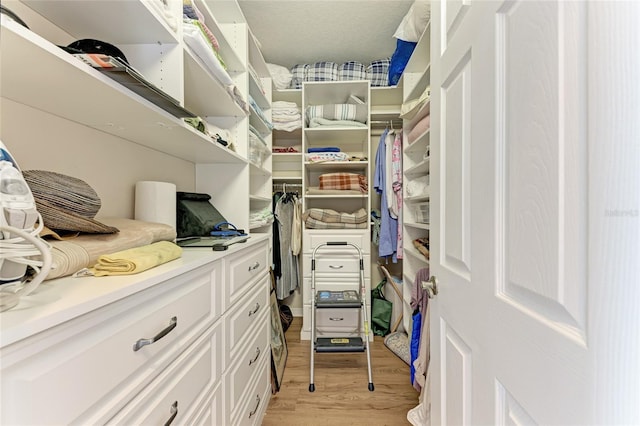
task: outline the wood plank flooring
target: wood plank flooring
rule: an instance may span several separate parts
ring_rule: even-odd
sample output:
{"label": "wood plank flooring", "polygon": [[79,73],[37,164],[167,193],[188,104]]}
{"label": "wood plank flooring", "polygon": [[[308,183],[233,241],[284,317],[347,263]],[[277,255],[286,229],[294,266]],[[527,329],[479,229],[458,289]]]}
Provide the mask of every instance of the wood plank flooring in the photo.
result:
{"label": "wood plank flooring", "polygon": [[333,426],[338,425],[366,425],[371,426],[394,425],[411,425],[406,419],[407,412],[418,404],[419,393],[411,386],[409,366],[394,354],[384,345],[382,337],[376,336],[371,347],[372,372],[375,391],[369,392],[368,384],[366,353],[350,353],[346,354],[326,353],[317,354],[314,373],[315,392],[308,392],[309,384],[310,342],[300,340],[300,333],[302,318],[296,317],[286,333],[288,356],[281,389],[279,393],[272,395],[262,426],[313,425]]}

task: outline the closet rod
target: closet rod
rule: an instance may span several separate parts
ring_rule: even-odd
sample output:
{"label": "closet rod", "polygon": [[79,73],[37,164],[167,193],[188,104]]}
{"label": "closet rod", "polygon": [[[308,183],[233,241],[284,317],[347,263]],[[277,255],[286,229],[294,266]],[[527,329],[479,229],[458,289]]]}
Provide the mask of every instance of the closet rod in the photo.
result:
{"label": "closet rod", "polygon": [[273,188],[276,189],[277,189],[278,185],[281,189],[282,187],[282,192],[286,192],[287,187],[300,188],[302,188],[302,184],[288,183],[273,183]]}
{"label": "closet rod", "polygon": [[401,119],[393,119],[391,120],[370,120],[369,124],[373,127],[376,125],[384,125],[388,127],[393,128],[395,123],[398,128],[402,128],[403,122]]}

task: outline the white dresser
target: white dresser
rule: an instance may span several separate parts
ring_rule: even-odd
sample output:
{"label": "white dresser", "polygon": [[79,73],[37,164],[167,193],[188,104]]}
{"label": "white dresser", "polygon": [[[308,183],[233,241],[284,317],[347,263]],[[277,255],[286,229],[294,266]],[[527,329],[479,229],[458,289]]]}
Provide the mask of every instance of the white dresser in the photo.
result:
{"label": "white dresser", "polygon": [[268,236],[253,234],[249,242],[232,246],[225,254],[205,249],[185,249],[182,258],[137,275],[119,277],[85,278],[67,278],[46,282],[39,287],[36,294],[24,298],[16,308],[0,314],[0,366],[1,386],[0,423],[8,425],[27,424],[41,425],[156,424],[256,425],[261,423],[271,393],[268,313],[269,309]]}

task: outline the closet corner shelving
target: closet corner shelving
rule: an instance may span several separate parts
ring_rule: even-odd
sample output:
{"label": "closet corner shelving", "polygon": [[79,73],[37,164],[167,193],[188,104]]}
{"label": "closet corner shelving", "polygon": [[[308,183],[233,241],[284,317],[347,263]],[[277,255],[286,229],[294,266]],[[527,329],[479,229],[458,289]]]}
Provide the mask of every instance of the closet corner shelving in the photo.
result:
{"label": "closet corner shelving", "polygon": [[[403,209],[403,286],[403,326],[405,330],[411,330],[411,310],[409,302],[416,274],[419,269],[430,266],[428,258],[414,246],[413,241],[419,238],[429,239],[430,224],[429,219],[430,188],[429,184],[430,170],[430,133],[428,129],[409,142],[408,135],[419,120],[429,114],[430,102],[428,101],[415,113],[414,118],[403,120],[403,193],[404,198]],[[418,43],[413,54],[406,66],[401,81],[403,85],[403,104],[419,99],[430,87],[430,54],[431,26],[429,22]]]}
{"label": "closet corner shelving", "polygon": [[[303,211],[313,208],[330,209],[340,212],[353,213],[362,208],[369,214],[371,207],[370,195],[372,180],[370,172],[370,126],[360,127],[338,127],[332,126],[308,127],[306,121],[303,121],[302,140],[302,152],[306,153],[309,148],[337,147],[351,158],[356,157],[360,161],[341,161],[321,163],[302,161],[301,170],[303,193]],[[366,265],[370,265],[370,221],[367,220],[365,229],[307,229],[303,223],[302,267],[303,287],[303,322],[300,339],[306,340],[310,339],[311,305],[313,294],[311,294],[311,255],[315,247],[326,242],[339,241],[354,243],[361,248]],[[363,101],[367,109],[367,124],[370,120],[372,98],[369,80],[356,81],[304,82],[302,88],[302,111],[313,105],[340,104],[348,103],[350,96],[354,96]],[[357,269],[343,269],[332,264],[341,262],[340,256],[355,256],[352,251],[336,247],[329,251],[318,254],[318,266],[316,270],[316,290],[358,290],[359,276]],[[351,173],[367,176],[368,193],[352,193],[338,194],[332,192],[325,195],[309,189],[318,188],[321,174],[338,172]],[[353,324],[333,324],[318,317],[316,323],[318,336],[346,336],[357,335],[357,330],[353,328]],[[370,269],[365,267],[365,287],[368,300],[370,300]]]}

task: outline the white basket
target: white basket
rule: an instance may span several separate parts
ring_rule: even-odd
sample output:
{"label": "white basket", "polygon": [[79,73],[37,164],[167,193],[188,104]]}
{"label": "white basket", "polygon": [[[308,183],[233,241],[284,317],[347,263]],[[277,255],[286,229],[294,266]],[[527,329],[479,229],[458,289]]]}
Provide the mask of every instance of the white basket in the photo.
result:
{"label": "white basket", "polygon": [[428,224],[429,222],[429,205],[428,201],[423,203],[419,203],[415,205],[414,210],[415,221],[419,223],[423,223]]}

